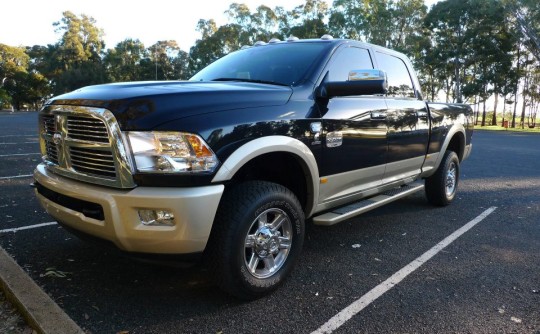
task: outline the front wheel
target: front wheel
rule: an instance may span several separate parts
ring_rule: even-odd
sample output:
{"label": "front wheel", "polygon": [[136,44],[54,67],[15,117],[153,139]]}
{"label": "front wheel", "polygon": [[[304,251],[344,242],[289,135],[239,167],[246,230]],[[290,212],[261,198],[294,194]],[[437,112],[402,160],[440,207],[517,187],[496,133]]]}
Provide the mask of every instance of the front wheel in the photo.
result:
{"label": "front wheel", "polygon": [[459,159],[456,153],[452,151],[446,151],[440,165],[435,174],[426,179],[425,186],[426,195],[429,202],[434,205],[441,206],[446,206],[450,204],[455,197],[457,191],[459,179]]}
{"label": "front wheel", "polygon": [[276,289],[285,279],[292,269],[302,247],[304,235],[304,216],[300,203],[294,194],[286,188],[277,184],[259,181],[254,181],[241,184],[226,192],[217,213],[212,233],[207,246],[217,281],[218,285],[227,292],[241,299],[252,299],[260,297]]}

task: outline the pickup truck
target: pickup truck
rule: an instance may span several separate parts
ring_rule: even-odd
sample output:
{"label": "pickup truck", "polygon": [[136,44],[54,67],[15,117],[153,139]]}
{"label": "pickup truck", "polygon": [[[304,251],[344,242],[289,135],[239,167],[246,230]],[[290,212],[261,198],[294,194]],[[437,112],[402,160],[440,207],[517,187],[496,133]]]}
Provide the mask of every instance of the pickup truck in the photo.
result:
{"label": "pickup truck", "polygon": [[204,254],[220,287],[235,296],[246,299],[258,298],[276,289],[290,273],[301,252],[307,221],[321,225],[331,225],[424,189],[428,201],[438,206],[446,206],[456,198],[461,162],[471,154],[473,125],[471,108],[466,105],[425,102],[410,61],[403,54],[378,46],[324,35],[321,39],[301,40],[294,38],[261,42],[231,53],[209,65],[187,81],[118,83],[85,87],[49,100],[39,113],[40,143],[43,160],[34,171],[36,196],[46,211],[68,230],[78,235],[107,242],[132,255],[175,255],[190,261]]}

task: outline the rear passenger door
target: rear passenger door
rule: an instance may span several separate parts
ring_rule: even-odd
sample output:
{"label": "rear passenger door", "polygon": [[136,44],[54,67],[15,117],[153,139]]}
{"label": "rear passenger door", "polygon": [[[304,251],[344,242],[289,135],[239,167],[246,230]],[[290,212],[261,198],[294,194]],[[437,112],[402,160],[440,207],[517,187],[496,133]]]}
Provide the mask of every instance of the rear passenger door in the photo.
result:
{"label": "rear passenger door", "polygon": [[429,136],[429,125],[427,105],[420,97],[419,90],[415,88],[413,77],[409,71],[409,67],[404,60],[393,54],[376,51],[376,59],[378,68],[386,72],[388,79],[388,92],[386,98],[388,109],[386,117],[388,129],[387,137],[388,145],[387,164],[383,179],[384,184],[410,177],[415,177],[420,173],[427,151]]}

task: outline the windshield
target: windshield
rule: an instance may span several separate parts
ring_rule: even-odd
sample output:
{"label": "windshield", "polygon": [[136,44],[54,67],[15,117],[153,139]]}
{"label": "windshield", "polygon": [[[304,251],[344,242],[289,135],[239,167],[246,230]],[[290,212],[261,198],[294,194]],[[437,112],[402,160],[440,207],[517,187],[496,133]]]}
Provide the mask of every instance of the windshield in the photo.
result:
{"label": "windshield", "polygon": [[325,50],[331,45],[326,43],[286,43],[252,47],[234,52],[216,61],[199,72],[189,80],[194,81],[213,81],[217,80],[246,81],[284,85],[290,86],[295,84],[302,80],[311,66],[325,54]]}

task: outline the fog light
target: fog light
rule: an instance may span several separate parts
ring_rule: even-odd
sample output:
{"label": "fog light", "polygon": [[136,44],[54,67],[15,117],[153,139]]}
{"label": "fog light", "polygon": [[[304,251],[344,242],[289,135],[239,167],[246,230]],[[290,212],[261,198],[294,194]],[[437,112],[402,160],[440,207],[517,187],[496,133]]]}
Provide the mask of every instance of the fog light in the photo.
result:
{"label": "fog light", "polygon": [[137,211],[142,224],[146,226],[174,226],[174,216],[171,212],[164,210],[158,210],[142,209]]}

